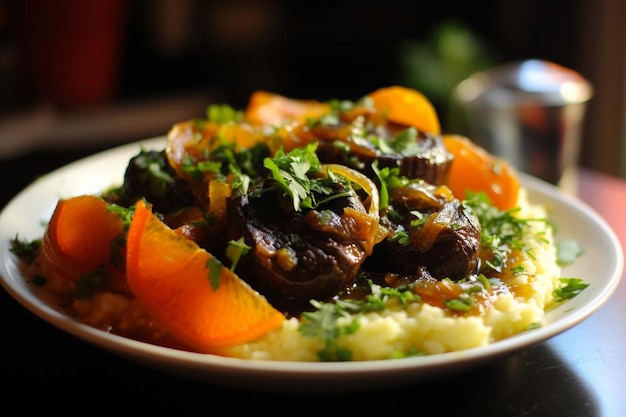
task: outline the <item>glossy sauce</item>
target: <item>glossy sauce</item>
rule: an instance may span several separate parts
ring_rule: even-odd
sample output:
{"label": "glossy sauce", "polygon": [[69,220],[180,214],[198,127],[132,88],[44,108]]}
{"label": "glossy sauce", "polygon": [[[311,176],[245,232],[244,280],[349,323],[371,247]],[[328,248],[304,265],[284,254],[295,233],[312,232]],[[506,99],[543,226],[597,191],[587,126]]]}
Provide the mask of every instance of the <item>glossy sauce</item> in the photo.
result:
{"label": "glossy sauce", "polygon": [[[456,282],[449,280],[437,280],[427,277],[416,278],[390,273],[377,273],[363,272],[355,284],[343,293],[335,297],[342,299],[353,299],[360,300],[365,298],[370,292],[368,280],[372,280],[375,284],[395,288],[409,285],[413,293],[420,296],[422,302],[443,309],[449,316],[480,316],[490,307],[497,296],[504,293],[514,293],[512,288],[496,276],[487,281],[474,275],[462,281]],[[450,301],[463,299],[465,297],[471,297],[471,302],[466,309],[461,310],[450,307]],[[532,289],[528,286],[528,290]]]}

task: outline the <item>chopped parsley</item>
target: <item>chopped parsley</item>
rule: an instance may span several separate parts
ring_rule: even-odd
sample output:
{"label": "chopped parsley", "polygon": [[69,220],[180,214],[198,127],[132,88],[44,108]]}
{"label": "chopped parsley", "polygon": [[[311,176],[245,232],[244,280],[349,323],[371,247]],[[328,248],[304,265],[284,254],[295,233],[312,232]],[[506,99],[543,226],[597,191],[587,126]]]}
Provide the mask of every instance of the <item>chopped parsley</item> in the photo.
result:
{"label": "chopped parsley", "polygon": [[381,210],[386,209],[389,204],[389,196],[388,189],[386,181],[390,174],[390,169],[388,168],[379,169],[377,161],[376,159],[372,165],[372,168],[379,181],[379,206]]}
{"label": "chopped parsley", "polygon": [[532,330],[537,329],[542,327],[542,324],[537,322],[535,322],[528,324],[524,329],[524,331]]}
{"label": "chopped parsley", "polygon": [[116,214],[122,220],[123,228],[123,232],[117,236],[111,241],[110,248],[110,258],[113,265],[118,266],[123,264],[124,260],[122,256],[123,252],[122,248],[126,246],[127,235],[126,233],[130,226],[135,208],[135,204],[127,208],[116,204],[109,203],[107,206],[107,210]]}
{"label": "chopped parsley", "polygon": [[401,245],[406,245],[410,244],[410,237],[408,233],[404,230],[402,229],[398,229],[391,238],[391,242],[392,241],[396,242]]}
{"label": "chopped parsley", "polygon": [[565,284],[564,286],[556,289],[553,292],[554,301],[558,303],[559,302],[565,301],[573,298],[589,286],[589,284],[579,278],[559,278],[560,281]]}
{"label": "chopped parsley", "polygon": [[400,169],[397,167],[391,168],[387,167],[380,169],[378,167],[378,162],[376,159],[372,164],[372,168],[378,179],[379,185],[379,200],[380,209],[383,210],[387,208],[389,204],[389,194],[387,190],[402,186],[406,186],[410,181],[407,177],[400,175]]}
{"label": "chopped parsley", "polygon": [[447,300],[445,302],[446,307],[451,310],[458,311],[466,312],[470,311],[473,303],[473,297],[469,294],[464,293],[458,298]]}
{"label": "chopped parsley", "polygon": [[411,347],[408,352],[397,351],[393,351],[389,357],[389,359],[400,359],[410,357],[424,356],[427,355],[423,352],[418,350],[414,347]]}
{"label": "chopped parsley", "polygon": [[216,179],[225,181],[232,177],[233,190],[235,195],[243,195],[247,193],[249,184],[254,180],[260,179],[266,173],[262,168],[262,162],[269,154],[269,148],[267,144],[260,142],[250,148],[238,149],[236,144],[229,139],[219,136],[217,145],[204,155],[200,156],[186,155],[182,162],[183,171],[193,180],[198,181],[205,179]]}
{"label": "chopped parsley", "polygon": [[[356,318],[351,316],[339,303],[323,303],[313,300],[311,302],[316,309],[314,312],[304,312],[302,315],[302,321],[300,325],[299,330],[303,336],[307,337],[318,338],[324,341],[325,345],[324,349],[317,354],[321,361],[347,361],[351,360],[352,356],[351,352],[338,345],[339,336],[356,333],[360,326]],[[338,320],[345,317],[349,323],[340,325]]]}
{"label": "chopped parsley", "polygon": [[89,273],[81,275],[77,280],[75,286],[74,291],[74,295],[76,299],[87,298],[93,296],[97,289],[100,288],[107,283],[109,279],[108,277],[102,268],[97,268],[97,269]]}
{"label": "chopped parsley", "polygon": [[166,159],[160,153],[153,151],[147,151],[142,149],[138,155],[133,160],[134,164],[141,169],[139,176],[141,183],[146,185],[152,195],[159,197],[164,197],[170,187],[174,182],[174,178],[167,171],[169,167]]}
{"label": "chopped parsley", "polygon": [[29,241],[19,238],[19,235],[17,235],[11,241],[10,251],[14,254],[19,258],[24,260],[29,263],[33,261],[41,244],[42,240],[40,239],[36,239]]}
{"label": "chopped parsley", "polygon": [[497,272],[501,272],[505,261],[509,253],[514,249],[527,250],[524,241],[524,236],[528,234],[529,223],[539,221],[547,222],[547,219],[525,219],[517,217],[518,208],[503,211],[492,205],[487,196],[484,192],[473,193],[469,192],[466,199],[462,202],[465,207],[474,211],[481,225],[481,243],[484,248],[490,250],[492,254],[491,259],[486,260],[486,265]]}
{"label": "chopped parsley", "polygon": [[244,116],[242,111],[236,110],[231,106],[226,104],[212,104],[207,107],[206,112],[206,116],[208,121],[222,124],[230,122],[235,122],[237,123],[243,121]]}
{"label": "chopped parsley", "polygon": [[207,260],[205,265],[208,270],[209,274],[208,273],[208,278],[211,284],[212,289],[216,291],[219,287],[221,282],[222,264],[216,257],[212,256]]}
{"label": "chopped parsley", "polygon": [[584,252],[578,243],[578,242],[571,240],[566,240],[556,243],[557,249],[557,261],[562,265],[567,265],[572,263],[576,261]]}
{"label": "chopped parsley", "polygon": [[401,131],[387,140],[382,138],[372,137],[371,140],[383,154],[401,154],[405,156],[410,156],[419,155],[424,153],[424,149],[418,138],[418,131],[413,127],[411,127]]}
{"label": "chopped parsley", "polygon": [[[412,215],[416,218],[415,219],[410,221],[410,225],[412,228],[419,229],[423,227],[423,226],[426,222],[428,218],[428,215],[426,215],[417,210],[411,210],[410,213]],[[453,223],[450,225],[452,230],[454,230],[459,227],[457,223]]]}
{"label": "chopped parsley", "polygon": [[240,259],[252,249],[249,245],[246,244],[243,237],[236,240],[229,241],[226,250],[226,257],[231,261],[231,265],[230,270],[234,271]]}
{"label": "chopped parsley", "polygon": [[187,154],[182,162],[183,171],[196,181],[202,179],[205,173],[220,173],[222,167],[222,163],[218,161],[198,161],[191,156]]}
{"label": "chopped parsley", "polygon": [[350,195],[350,190],[347,180],[342,177],[335,175],[329,170],[325,173],[322,172],[322,167],[315,151],[318,145],[316,141],[304,147],[296,148],[287,154],[281,150],[277,151],[274,158],[264,158],[264,166],[270,171],[270,175],[276,188],[282,189],[285,195],[291,197],[295,212],[304,209],[314,209],[332,199]]}
{"label": "chopped parsley", "polygon": [[119,216],[123,223],[123,230],[127,231],[130,226],[132,219],[134,213],[135,207],[134,205],[127,208],[116,204],[111,203],[107,203],[107,210]]}
{"label": "chopped parsley", "polygon": [[325,303],[314,300],[310,301],[316,310],[311,312],[303,312],[299,330],[304,337],[314,337],[323,340],[325,345],[324,349],[317,354],[321,361],[346,361],[351,360],[351,352],[341,347],[338,340],[341,336],[355,333],[359,328],[358,315],[372,311],[380,311],[386,308],[387,304],[392,298],[406,306],[409,302],[421,302],[421,297],[413,293],[409,286],[396,288],[382,287],[368,280],[371,292],[362,300],[339,299],[332,302]]}

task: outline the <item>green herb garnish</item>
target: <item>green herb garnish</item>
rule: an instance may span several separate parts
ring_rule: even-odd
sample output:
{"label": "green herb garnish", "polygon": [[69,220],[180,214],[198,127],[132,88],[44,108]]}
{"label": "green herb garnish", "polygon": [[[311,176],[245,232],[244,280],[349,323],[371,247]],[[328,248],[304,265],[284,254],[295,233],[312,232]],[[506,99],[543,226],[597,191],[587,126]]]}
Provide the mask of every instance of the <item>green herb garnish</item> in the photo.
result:
{"label": "green herb garnish", "polygon": [[174,182],[174,178],[167,172],[168,164],[162,153],[153,151],[146,151],[142,149],[138,155],[134,158],[133,163],[138,166],[141,170],[138,175],[141,183],[146,185],[152,195],[159,197],[165,196],[168,189]]}
{"label": "green herb garnish", "polygon": [[[387,304],[391,299],[395,299],[405,306],[411,302],[421,302],[421,297],[413,293],[409,286],[396,288],[382,287],[368,280],[371,291],[363,300],[340,299],[326,303],[315,301],[310,302],[317,310],[303,313],[299,331],[306,337],[316,337],[324,341],[325,347],[317,356],[323,361],[342,360],[350,360],[352,354],[339,346],[338,340],[340,336],[355,333],[359,328],[358,315],[364,313],[372,311],[380,311],[386,308]],[[348,324],[339,324],[339,320],[343,318]]]}
{"label": "green herb garnish", "polygon": [[481,226],[481,243],[483,247],[491,251],[492,255],[491,259],[486,260],[486,265],[496,271],[501,272],[505,261],[509,253],[514,249],[527,250],[525,246],[524,237],[528,235],[528,231],[531,222],[542,221],[547,223],[547,219],[525,219],[517,217],[518,208],[503,211],[492,205],[487,195],[483,192],[474,193],[469,192],[466,199],[462,203],[467,209],[471,209],[476,214]]}
{"label": "green herb garnish", "polygon": [[579,278],[559,278],[560,281],[566,285],[556,289],[553,292],[554,302],[560,302],[565,301],[573,298],[589,286],[589,284]]}
{"label": "green herb garnish", "polygon": [[[302,315],[302,322],[299,329],[303,336],[318,338],[324,341],[325,345],[324,349],[317,354],[321,361],[347,361],[351,360],[351,351],[341,348],[338,344],[338,338],[343,335],[355,333],[360,327],[357,320],[353,317],[338,304],[332,303],[323,303],[313,300],[311,302],[316,309],[314,312],[304,312]],[[344,317],[349,318],[348,323],[343,325],[338,324],[339,319]]]}
{"label": "green herb garnish", "polygon": [[205,265],[209,271],[208,277],[211,284],[212,289],[216,291],[219,287],[221,282],[222,264],[216,257],[212,256],[207,260]]}
{"label": "green herb garnish", "polygon": [[295,149],[288,153],[278,150],[274,158],[264,158],[264,165],[269,171],[276,187],[282,189],[285,195],[291,197],[295,212],[304,209],[314,209],[331,199],[350,195],[350,188],[348,182],[342,177],[337,176],[329,171],[323,174],[321,164],[315,152],[318,143],[314,142],[304,147]]}
{"label": "green herb garnish", "polygon": [[206,110],[206,114],[207,120],[213,122],[217,123],[222,124],[230,122],[241,122],[243,119],[243,112],[236,110],[229,105],[225,104],[213,104],[208,106]]}
{"label": "green herb garnish", "polygon": [[584,252],[578,243],[578,242],[571,240],[566,240],[556,243],[557,251],[557,261],[562,265],[567,265],[572,263],[576,261]]}
{"label": "green herb garnish", "polygon": [[234,271],[240,259],[252,249],[251,246],[246,244],[243,237],[242,237],[237,240],[233,240],[229,241],[226,250],[226,257],[231,261],[231,265],[230,270]]}
{"label": "green herb garnish", "polygon": [[451,310],[467,312],[471,309],[473,302],[473,298],[466,294],[462,294],[466,296],[455,299],[446,300],[445,303],[446,307]]}
{"label": "green herb garnish", "polygon": [[108,277],[102,268],[98,268],[92,272],[82,275],[77,279],[74,290],[74,295],[76,299],[87,298],[93,296],[97,289],[101,287],[107,283],[109,279]]}
{"label": "green herb garnish", "polygon": [[30,263],[33,261],[41,244],[42,240],[40,239],[36,239],[29,241],[20,239],[17,234],[14,239],[11,240],[11,245],[9,250],[18,257]]}

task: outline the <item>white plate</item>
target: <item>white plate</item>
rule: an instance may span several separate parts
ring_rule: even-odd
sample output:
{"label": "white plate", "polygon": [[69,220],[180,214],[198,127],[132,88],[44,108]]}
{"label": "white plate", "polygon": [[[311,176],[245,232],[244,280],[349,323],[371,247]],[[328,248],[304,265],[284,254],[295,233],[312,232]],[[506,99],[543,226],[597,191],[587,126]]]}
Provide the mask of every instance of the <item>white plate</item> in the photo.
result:
{"label": "white plate", "polygon": [[583,321],[605,303],[617,286],[622,274],[623,264],[623,253],[617,238],[601,217],[585,204],[555,187],[526,175],[521,175],[522,183],[529,191],[531,201],[545,203],[549,208],[557,228],[557,240],[572,239],[581,243],[585,252],[578,261],[564,269],[563,276],[582,278],[591,285],[581,294],[546,314],[547,325],[483,347],[457,352],[421,357],[363,362],[317,363],[278,362],[243,360],[181,351],[152,345],[113,335],[79,323],[42,302],[35,296],[19,271],[16,257],[10,251],[10,241],[17,236],[26,241],[41,237],[58,199],[86,193],[95,194],[114,184],[120,184],[128,161],[142,147],[146,149],[163,149],[166,140],[161,137],[118,147],[75,162],[38,179],[15,197],[0,214],[0,273],[2,285],[23,306],[44,320],[72,335],[128,359],[168,373],[228,386],[262,390],[314,392],[389,387],[441,377],[477,366],[495,358],[504,356],[550,338]]}

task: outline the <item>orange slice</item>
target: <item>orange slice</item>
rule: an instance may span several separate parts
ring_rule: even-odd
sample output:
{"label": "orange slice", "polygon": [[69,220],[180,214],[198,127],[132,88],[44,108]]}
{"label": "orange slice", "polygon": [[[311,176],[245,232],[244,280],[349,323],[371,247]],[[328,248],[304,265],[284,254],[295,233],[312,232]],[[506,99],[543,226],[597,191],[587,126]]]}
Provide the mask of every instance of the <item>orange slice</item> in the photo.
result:
{"label": "orange slice", "polygon": [[247,122],[257,125],[282,125],[283,123],[295,121],[304,121],[310,117],[316,118],[321,116],[330,112],[330,107],[328,103],[321,102],[313,100],[302,100],[289,98],[278,94],[259,90],[254,92],[250,98],[245,113],[244,117]]}
{"label": "orange slice", "polygon": [[484,191],[489,198],[492,204],[502,210],[514,208],[517,204],[520,185],[516,170],[505,160],[495,156],[465,137],[456,135],[444,135],[443,140],[446,147],[454,156],[447,184],[457,199],[465,199],[468,190],[475,192]]}
{"label": "orange slice", "polygon": [[223,181],[214,179],[209,182],[208,193],[209,200],[210,202],[209,211],[215,215],[217,219],[217,223],[220,225],[225,225],[226,221],[228,200],[232,194],[232,187],[230,183]]}
{"label": "orange slice", "polygon": [[414,127],[419,130],[437,135],[441,133],[440,121],[433,105],[428,98],[416,90],[400,86],[391,86],[376,90],[368,95],[373,101],[376,108],[384,118],[392,122]]}
{"label": "orange slice", "polygon": [[[137,203],[127,238],[127,278],[130,289],[149,314],[156,320],[174,337],[180,341],[202,352],[211,352],[219,348],[244,343],[255,339],[281,326],[285,317],[262,296],[227,268],[223,266],[208,252],[189,240],[182,237],[159,220],[142,200]],[[220,277],[218,286],[214,287],[216,277]]]}
{"label": "orange slice", "polygon": [[93,272],[100,266],[113,267],[112,250],[112,241],[123,232],[123,223],[119,216],[108,210],[105,201],[100,198],[89,195],[83,195],[59,200],[42,238],[40,263],[44,269],[50,269],[67,279],[75,281],[82,275]]}

